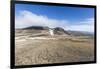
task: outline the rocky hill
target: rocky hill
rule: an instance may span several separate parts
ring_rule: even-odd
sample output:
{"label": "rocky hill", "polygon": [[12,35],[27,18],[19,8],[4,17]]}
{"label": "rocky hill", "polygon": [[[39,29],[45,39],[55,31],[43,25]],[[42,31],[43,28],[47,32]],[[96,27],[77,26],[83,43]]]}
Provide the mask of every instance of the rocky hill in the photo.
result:
{"label": "rocky hill", "polygon": [[[45,27],[41,26],[31,26],[29,27],[28,27],[20,29],[16,29],[15,32],[18,33],[29,34],[34,35],[38,35],[43,36],[41,35],[45,36],[43,35],[47,36],[52,34],[49,33],[53,33],[55,35],[63,35],[76,36],[92,36],[94,35],[89,33],[78,31],[68,31],[70,30],[67,31],[60,27],[52,28],[51,28],[44,26]],[[51,29],[52,31],[53,32],[50,31]]]}

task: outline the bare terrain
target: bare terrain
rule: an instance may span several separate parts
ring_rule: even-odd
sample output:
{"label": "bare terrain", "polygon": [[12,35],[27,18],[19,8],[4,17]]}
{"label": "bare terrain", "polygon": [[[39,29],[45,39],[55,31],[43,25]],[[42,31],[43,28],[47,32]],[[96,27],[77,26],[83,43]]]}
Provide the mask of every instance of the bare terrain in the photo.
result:
{"label": "bare terrain", "polygon": [[[53,35],[55,36],[47,35],[50,33],[48,33],[46,29],[46,31],[42,31],[41,34],[35,34],[36,32],[35,29],[33,32],[32,30],[28,30],[28,33],[26,33],[26,30],[21,30],[23,31],[16,31],[15,34],[15,65],[27,65],[44,64],[56,63],[75,62],[79,62],[90,61],[94,61],[94,39],[92,37],[86,36],[78,36],[62,35]],[[35,31],[35,33],[33,33],[34,31]]]}

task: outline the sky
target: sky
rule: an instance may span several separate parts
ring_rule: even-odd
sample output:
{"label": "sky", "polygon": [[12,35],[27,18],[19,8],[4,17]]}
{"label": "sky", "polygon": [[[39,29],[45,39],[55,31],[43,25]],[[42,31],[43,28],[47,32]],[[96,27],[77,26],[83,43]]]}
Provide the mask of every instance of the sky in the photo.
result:
{"label": "sky", "polygon": [[51,28],[60,27],[66,30],[81,31],[90,32],[94,32],[94,8],[84,8],[76,7],[60,6],[54,6],[42,5],[38,5],[22,4],[15,4],[15,28],[23,28],[31,26],[47,26]]}

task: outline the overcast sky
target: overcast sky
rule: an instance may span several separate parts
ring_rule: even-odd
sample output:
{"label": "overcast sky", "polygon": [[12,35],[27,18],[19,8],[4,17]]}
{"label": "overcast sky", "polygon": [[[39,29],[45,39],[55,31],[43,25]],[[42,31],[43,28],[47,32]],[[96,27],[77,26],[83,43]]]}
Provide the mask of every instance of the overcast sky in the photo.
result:
{"label": "overcast sky", "polygon": [[15,28],[24,28],[30,26],[47,26],[51,28],[57,27],[61,27],[65,29],[66,30],[80,31],[93,32],[94,32],[94,9],[92,8],[85,8],[69,7],[52,6],[36,5],[20,4],[16,4],[15,7]]}

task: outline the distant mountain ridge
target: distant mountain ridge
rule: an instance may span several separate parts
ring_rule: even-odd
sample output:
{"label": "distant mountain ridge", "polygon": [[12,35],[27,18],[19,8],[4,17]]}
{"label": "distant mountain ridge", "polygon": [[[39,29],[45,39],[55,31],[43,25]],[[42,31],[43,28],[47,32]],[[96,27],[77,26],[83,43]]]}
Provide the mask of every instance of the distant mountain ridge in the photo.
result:
{"label": "distant mountain ridge", "polygon": [[46,30],[50,28],[46,26],[42,27],[44,26],[29,26],[31,27],[22,28],[25,29],[31,29],[42,30]]}
{"label": "distant mountain ridge", "polygon": [[48,30],[48,33],[50,29],[52,29],[54,33],[54,35],[64,35],[77,36],[92,36],[94,35],[88,32],[76,31],[67,30],[67,31],[60,27],[52,28],[50,28],[46,26],[32,26],[28,27],[20,29],[21,30],[26,30],[27,33],[31,33],[29,32],[33,33],[37,33],[41,32],[39,33],[44,32],[44,35]]}

